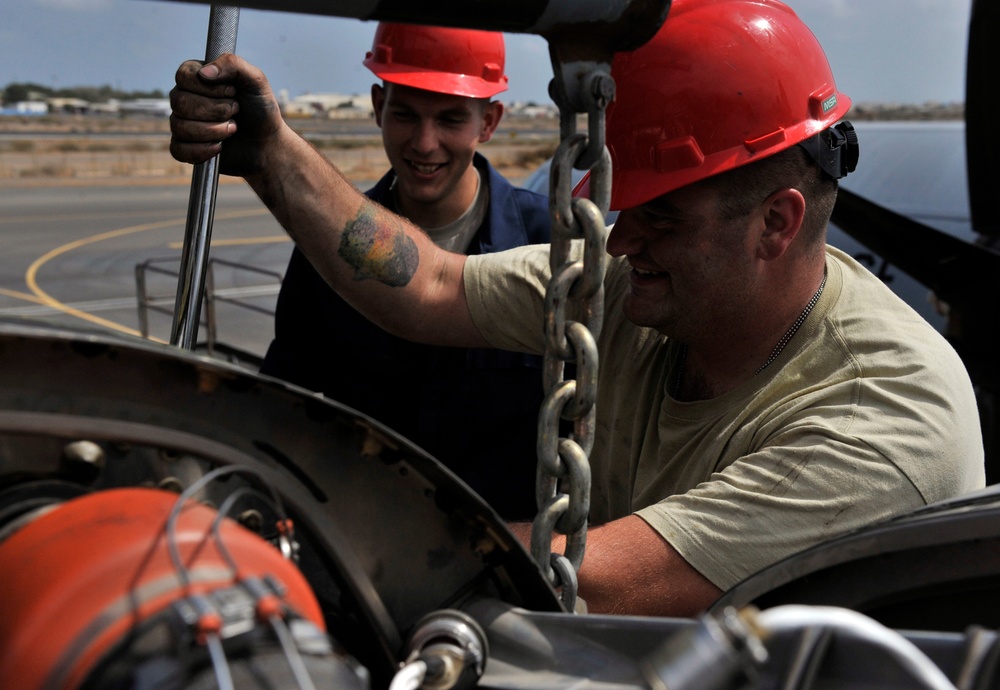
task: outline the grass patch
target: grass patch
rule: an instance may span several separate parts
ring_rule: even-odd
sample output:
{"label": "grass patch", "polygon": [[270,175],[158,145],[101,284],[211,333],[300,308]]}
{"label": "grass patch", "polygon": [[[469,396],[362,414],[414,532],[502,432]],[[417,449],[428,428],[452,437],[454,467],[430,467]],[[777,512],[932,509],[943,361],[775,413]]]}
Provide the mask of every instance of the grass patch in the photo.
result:
{"label": "grass patch", "polygon": [[37,166],[37,167],[18,170],[17,175],[22,178],[47,178],[58,177],[63,178],[75,176],[75,171],[71,168],[66,166],[50,165]]}
{"label": "grass patch", "polygon": [[4,148],[14,153],[30,153],[36,150],[36,145],[34,141],[28,140],[14,140],[9,142]]}
{"label": "grass patch", "polygon": [[494,167],[506,167],[535,168],[554,154],[558,145],[556,141],[550,142],[523,142],[513,147],[509,143],[499,143],[494,147],[490,148],[490,142],[483,146],[483,152],[490,160]]}

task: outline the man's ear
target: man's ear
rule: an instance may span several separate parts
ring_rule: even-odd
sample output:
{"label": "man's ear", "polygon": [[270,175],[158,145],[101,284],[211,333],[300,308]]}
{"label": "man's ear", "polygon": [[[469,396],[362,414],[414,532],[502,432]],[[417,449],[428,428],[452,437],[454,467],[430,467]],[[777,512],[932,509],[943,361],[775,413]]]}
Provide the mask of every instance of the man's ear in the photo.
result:
{"label": "man's ear", "polygon": [[490,140],[495,132],[502,118],[504,111],[504,105],[499,101],[490,101],[484,106],[483,119],[483,126],[479,138],[479,142],[484,143]]}
{"label": "man's ear", "polygon": [[759,243],[760,258],[773,259],[781,256],[798,236],[804,222],[806,202],[801,192],[793,188],[784,188],[773,193],[762,203],[761,210],[763,215],[764,227]]}
{"label": "man's ear", "polygon": [[377,125],[381,128],[382,126],[382,111],[385,101],[386,96],[384,88],[378,84],[372,84],[371,91],[371,97],[373,109]]}

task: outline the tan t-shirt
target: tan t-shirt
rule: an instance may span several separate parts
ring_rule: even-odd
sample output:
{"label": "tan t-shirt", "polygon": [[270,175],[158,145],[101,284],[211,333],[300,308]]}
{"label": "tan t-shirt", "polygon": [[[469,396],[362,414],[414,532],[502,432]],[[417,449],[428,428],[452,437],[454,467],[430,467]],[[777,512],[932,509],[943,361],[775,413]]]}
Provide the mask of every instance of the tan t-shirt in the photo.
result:
{"label": "tan t-shirt", "polygon": [[[742,386],[712,400],[683,403],[670,398],[671,368],[677,356],[677,345],[655,331],[633,325],[624,318],[621,304],[627,289],[628,263],[612,259],[607,275],[604,326],[598,340],[600,367],[596,436],[591,458],[593,480],[591,522],[598,524],[635,513],[643,518],[707,578],[724,590],[774,562],[810,546],[865,525],[984,485],[984,459],[976,400],[964,365],[948,342],[869,271],[841,251],[828,247],[826,286],[818,303],[784,351],[767,369]],[[468,258],[464,276],[472,317],[486,338],[497,347],[538,353],[542,347],[542,298],[548,273],[548,248],[535,246]]]}

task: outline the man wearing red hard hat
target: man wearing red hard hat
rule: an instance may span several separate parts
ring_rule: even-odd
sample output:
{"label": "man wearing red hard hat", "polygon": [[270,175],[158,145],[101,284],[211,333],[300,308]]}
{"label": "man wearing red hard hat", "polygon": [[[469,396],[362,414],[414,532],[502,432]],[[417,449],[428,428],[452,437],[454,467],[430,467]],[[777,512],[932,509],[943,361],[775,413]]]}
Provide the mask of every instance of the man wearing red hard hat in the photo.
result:
{"label": "man wearing red hard hat", "polygon": [[[579,572],[579,592],[591,611],[665,615],[695,615],[740,580],[793,553],[876,521],[984,486],[983,448],[975,396],[964,365],[948,342],[854,259],[824,243],[839,178],[855,168],[858,146],[852,127],[840,121],[850,102],[837,88],[823,49],[794,12],[778,0],[675,0],[664,25],[650,42],[612,63],[618,96],[608,115],[607,139],[612,159],[612,208],[621,211],[607,239],[608,254],[594,445],[590,455],[593,482],[586,554]],[[260,164],[239,168],[330,283],[371,318],[413,339],[537,352],[543,347],[542,301],[549,273],[547,248],[529,247],[470,258],[440,251],[401,220],[357,197],[332,168],[302,161],[304,147],[276,120],[271,127],[251,127]],[[182,67],[174,100],[182,115],[175,123],[172,150],[181,160],[200,161],[221,150],[217,142],[241,131],[223,106],[233,86],[240,107],[269,93],[260,74],[229,58],[207,68]],[[353,238],[378,228],[379,251],[357,252]]]}
{"label": "man wearing red hard hat", "polygon": [[[260,371],[322,393],[375,418],[419,445],[452,469],[506,519],[528,519],[534,514],[535,447],[538,412],[544,394],[540,356],[490,349],[437,347],[414,343],[389,334],[358,313],[326,284],[301,251],[294,252],[284,278],[276,309],[275,334]],[[494,97],[507,89],[504,39],[502,33],[380,22],[364,64],[382,81],[371,86],[373,108],[391,168],[366,194],[372,200],[410,220],[444,250],[477,255],[550,240],[547,198],[510,185],[476,149],[492,137],[505,109]]]}

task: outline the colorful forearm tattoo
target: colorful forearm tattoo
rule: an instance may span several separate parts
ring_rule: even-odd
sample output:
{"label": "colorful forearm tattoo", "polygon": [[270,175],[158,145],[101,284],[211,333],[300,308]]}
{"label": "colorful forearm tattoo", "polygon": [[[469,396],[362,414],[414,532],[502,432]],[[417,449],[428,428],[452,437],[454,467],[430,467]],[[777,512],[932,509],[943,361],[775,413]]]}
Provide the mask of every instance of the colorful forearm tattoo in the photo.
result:
{"label": "colorful forearm tattoo", "polygon": [[354,280],[372,279],[391,287],[401,287],[407,285],[416,271],[419,261],[418,250],[413,240],[406,235],[403,226],[394,218],[386,214],[377,219],[371,208],[363,207],[356,218],[347,224],[343,233],[338,253],[341,258],[355,269]]}

